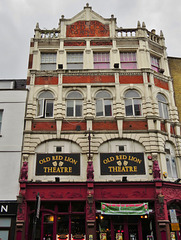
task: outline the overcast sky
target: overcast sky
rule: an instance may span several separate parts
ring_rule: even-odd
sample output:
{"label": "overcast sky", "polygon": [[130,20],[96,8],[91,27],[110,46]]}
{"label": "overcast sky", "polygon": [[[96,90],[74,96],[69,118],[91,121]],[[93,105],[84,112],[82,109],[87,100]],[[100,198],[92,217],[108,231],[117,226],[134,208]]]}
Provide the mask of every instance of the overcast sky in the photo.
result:
{"label": "overcast sky", "polygon": [[146,28],[150,31],[156,28],[156,34],[160,34],[160,30],[162,30],[165,38],[168,56],[177,57],[181,57],[181,0],[88,0],[9,0],[0,0],[0,79],[19,78],[26,78],[27,72],[29,49],[30,38],[33,37],[36,24],[38,22],[41,29],[50,29],[58,27],[59,18],[63,15],[67,18],[71,18],[81,11],[82,11],[87,2],[88,2],[92,9],[104,18],[110,18],[112,13],[117,19],[117,26],[125,28],[133,28],[137,27],[137,21],[145,22]]}

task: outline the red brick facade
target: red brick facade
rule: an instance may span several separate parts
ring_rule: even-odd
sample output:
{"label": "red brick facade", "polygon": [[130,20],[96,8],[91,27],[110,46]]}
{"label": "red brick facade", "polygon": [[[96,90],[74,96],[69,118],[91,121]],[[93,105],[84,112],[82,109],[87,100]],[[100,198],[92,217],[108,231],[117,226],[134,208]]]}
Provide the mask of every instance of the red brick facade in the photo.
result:
{"label": "red brick facade", "polygon": [[128,75],[121,75],[120,77],[119,75],[119,80],[120,84],[132,84],[139,83],[143,83],[143,76],[141,75],[130,76]]}
{"label": "red brick facade", "polygon": [[154,78],[155,87],[156,86],[160,88],[162,88],[166,90],[170,90],[169,89],[168,83],[156,78]]}
{"label": "red brick facade", "polygon": [[123,130],[148,130],[147,121],[140,120],[136,121],[135,120],[131,121],[124,121],[123,124]]}
{"label": "red brick facade", "polygon": [[56,131],[56,124],[55,120],[54,122],[47,122],[41,121],[43,122],[33,122],[32,125],[32,131]]}
{"label": "red brick facade", "polygon": [[35,85],[57,85],[58,83],[58,77],[49,76],[47,77],[43,76],[45,77],[41,76],[43,77],[36,77],[35,80]]}
{"label": "red brick facade", "polygon": [[98,21],[78,21],[70,25],[67,25],[66,33],[66,37],[109,37],[110,34],[109,29],[109,25],[107,24],[103,24]]}
{"label": "red brick facade", "polygon": [[118,130],[117,123],[116,121],[94,121],[93,124],[93,130]]}
{"label": "red brick facade", "polygon": [[77,75],[79,76],[63,76],[63,83],[111,83],[115,82],[114,75],[85,75],[87,76],[81,75]]}
{"label": "red brick facade", "polygon": [[85,131],[86,129],[86,122],[84,121],[85,122],[73,121],[63,121],[62,124],[62,129],[60,130],[65,131],[83,131],[81,130]]}

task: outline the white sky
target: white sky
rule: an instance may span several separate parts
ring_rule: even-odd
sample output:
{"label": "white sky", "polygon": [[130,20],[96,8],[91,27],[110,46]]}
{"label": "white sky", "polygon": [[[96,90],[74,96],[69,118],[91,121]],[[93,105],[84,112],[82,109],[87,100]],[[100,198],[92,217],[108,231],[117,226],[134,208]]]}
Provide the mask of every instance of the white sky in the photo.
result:
{"label": "white sky", "polygon": [[160,35],[160,30],[162,30],[165,38],[168,56],[177,57],[181,57],[181,48],[180,44],[181,38],[181,0],[88,0],[10,0],[0,0],[0,79],[15,78],[26,78],[27,72],[30,38],[33,38],[35,25],[38,21],[41,29],[48,29],[57,28],[59,20],[63,14],[67,18],[71,18],[81,11],[82,11],[87,1],[94,11],[105,18],[110,18],[112,13],[117,19],[117,26],[125,28],[133,28],[137,27],[137,21],[145,22],[146,28],[150,31],[156,28],[156,34]]}

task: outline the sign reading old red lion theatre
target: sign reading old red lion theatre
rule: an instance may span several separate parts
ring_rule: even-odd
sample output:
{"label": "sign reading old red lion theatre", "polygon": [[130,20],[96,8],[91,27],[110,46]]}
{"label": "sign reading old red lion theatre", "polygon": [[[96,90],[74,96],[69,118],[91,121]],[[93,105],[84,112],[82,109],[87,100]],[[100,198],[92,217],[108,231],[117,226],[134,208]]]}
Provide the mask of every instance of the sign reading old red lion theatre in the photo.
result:
{"label": "sign reading old red lion theatre", "polygon": [[80,154],[37,154],[36,167],[36,175],[80,175]]}
{"label": "sign reading old red lion theatre", "polygon": [[110,175],[108,174],[115,175],[132,175],[145,174],[144,155],[143,153],[126,153],[122,154],[114,153],[102,153],[100,154],[101,174],[104,175]]}

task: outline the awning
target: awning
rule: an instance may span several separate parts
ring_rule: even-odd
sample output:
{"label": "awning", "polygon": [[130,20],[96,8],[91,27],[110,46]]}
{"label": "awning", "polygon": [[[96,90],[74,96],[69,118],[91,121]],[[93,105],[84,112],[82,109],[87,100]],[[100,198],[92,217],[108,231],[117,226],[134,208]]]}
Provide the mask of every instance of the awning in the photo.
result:
{"label": "awning", "polygon": [[106,203],[101,203],[101,214],[112,215],[144,215],[149,214],[149,212],[148,203],[140,203],[128,204],[124,204]]}

